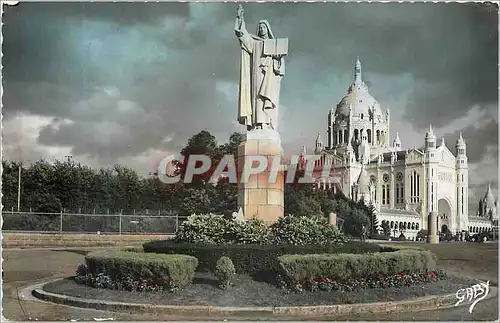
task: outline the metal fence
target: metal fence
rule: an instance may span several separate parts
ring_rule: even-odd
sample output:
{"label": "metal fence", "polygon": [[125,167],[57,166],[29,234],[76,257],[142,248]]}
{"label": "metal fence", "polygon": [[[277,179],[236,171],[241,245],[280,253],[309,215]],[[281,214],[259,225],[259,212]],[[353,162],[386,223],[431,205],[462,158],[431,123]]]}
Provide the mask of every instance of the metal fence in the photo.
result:
{"label": "metal fence", "polygon": [[113,234],[176,234],[179,224],[179,214],[159,215],[115,214],[93,214],[71,213],[43,213],[4,211],[2,212],[3,220],[2,231],[50,233],[58,232],[61,233],[88,233]]}

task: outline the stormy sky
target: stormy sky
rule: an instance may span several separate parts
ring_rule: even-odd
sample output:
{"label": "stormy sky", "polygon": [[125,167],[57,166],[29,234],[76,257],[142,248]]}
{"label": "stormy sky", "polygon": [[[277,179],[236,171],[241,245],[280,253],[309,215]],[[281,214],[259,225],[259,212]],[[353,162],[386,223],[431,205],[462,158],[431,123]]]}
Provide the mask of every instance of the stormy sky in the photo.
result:
{"label": "stormy sky", "polygon": [[[204,129],[215,135],[222,144],[233,131],[244,131],[235,121],[239,56],[239,45],[233,31],[236,7],[233,3],[20,3],[16,6],[4,7],[3,28],[3,141],[5,158],[31,162],[41,158],[50,159],[73,155],[75,160],[95,166],[105,166],[120,162],[146,175],[162,154],[180,151],[190,136]],[[342,98],[352,80],[354,61],[359,54],[363,67],[363,78],[382,107],[391,109],[391,137],[398,131],[404,148],[422,147],[426,129],[432,124],[438,137],[444,137],[448,147],[453,151],[458,133],[462,131],[467,144],[470,165],[471,213],[475,210],[478,196],[483,195],[489,181],[496,189],[498,174],[498,8],[488,4],[310,3],[245,3],[244,7],[247,28],[254,33],[257,21],[268,18],[275,36],[289,38],[289,54],[281,94],[280,131],[286,153],[298,152],[304,143],[310,150],[319,131],[326,140],[327,112]]]}

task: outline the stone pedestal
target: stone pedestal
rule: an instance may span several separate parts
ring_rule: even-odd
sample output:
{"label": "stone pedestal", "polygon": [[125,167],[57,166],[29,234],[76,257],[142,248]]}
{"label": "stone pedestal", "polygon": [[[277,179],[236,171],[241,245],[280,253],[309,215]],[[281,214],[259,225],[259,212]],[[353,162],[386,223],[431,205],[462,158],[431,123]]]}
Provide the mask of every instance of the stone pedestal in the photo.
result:
{"label": "stone pedestal", "polygon": [[435,212],[430,212],[428,216],[428,222],[427,220],[428,226],[428,232],[427,243],[436,244],[440,243],[439,242],[439,237],[437,231],[438,222],[437,215]]}
{"label": "stone pedestal", "polygon": [[[281,159],[283,152],[279,135],[275,130],[265,130],[253,130],[248,132],[246,136],[246,140],[239,145],[238,150],[237,174],[238,178],[238,209],[243,209],[243,215],[245,220],[256,218],[269,223],[275,222],[279,218],[284,216],[284,167],[281,166],[277,169],[273,169],[273,160],[277,158]],[[243,167],[245,162],[250,156],[264,156],[269,161],[266,170],[257,174],[251,174],[246,181],[242,180]]]}

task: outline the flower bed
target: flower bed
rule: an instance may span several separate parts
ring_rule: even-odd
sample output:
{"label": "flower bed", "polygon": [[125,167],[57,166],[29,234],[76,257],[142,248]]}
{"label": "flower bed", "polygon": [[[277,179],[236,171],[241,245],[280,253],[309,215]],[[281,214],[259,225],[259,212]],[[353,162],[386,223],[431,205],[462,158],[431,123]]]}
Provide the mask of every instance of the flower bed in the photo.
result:
{"label": "flower bed", "polygon": [[[395,275],[387,276],[361,278],[356,279],[340,277],[327,277],[310,279],[300,284],[296,284],[293,288],[298,292],[306,291],[313,292],[321,290],[322,291],[353,291],[370,288],[398,288],[407,287],[415,285],[435,282],[449,278],[448,277],[445,272],[440,270],[436,271],[432,270],[424,273],[418,273],[408,274],[400,273]],[[283,281],[283,287],[287,287],[286,282]]]}
{"label": "flower bed", "polygon": [[391,252],[368,254],[330,254],[284,255],[279,257],[279,272],[283,285],[294,290],[338,289],[345,290],[351,288],[376,287],[391,287],[395,284],[410,284],[428,280],[446,278],[444,274],[436,271],[436,256],[429,251],[409,249],[402,249],[397,251]]}
{"label": "flower bed", "polygon": [[186,255],[173,255],[151,254],[140,253],[121,251],[99,251],[88,254],[85,258],[87,264],[81,265],[77,268],[75,281],[92,287],[123,290],[167,290],[171,291],[183,288],[192,283],[195,271],[199,261],[194,257]]}

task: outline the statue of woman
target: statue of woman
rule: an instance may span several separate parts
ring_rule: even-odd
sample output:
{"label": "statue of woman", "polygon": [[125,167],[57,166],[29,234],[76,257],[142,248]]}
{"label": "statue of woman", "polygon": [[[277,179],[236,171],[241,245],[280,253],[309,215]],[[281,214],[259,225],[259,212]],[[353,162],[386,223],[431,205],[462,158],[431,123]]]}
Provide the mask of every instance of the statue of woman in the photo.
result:
{"label": "statue of woman", "polygon": [[274,35],[271,30],[269,22],[265,20],[261,20],[258,25],[256,36],[248,33],[246,29],[243,14],[243,8],[239,4],[235,26],[235,33],[240,42],[241,50],[240,83],[239,88],[238,123],[247,126],[248,131],[255,128],[260,129],[269,128],[277,131],[277,122],[279,102],[280,84],[285,71],[285,66],[283,57],[284,53],[264,54],[264,40],[275,39]]}

